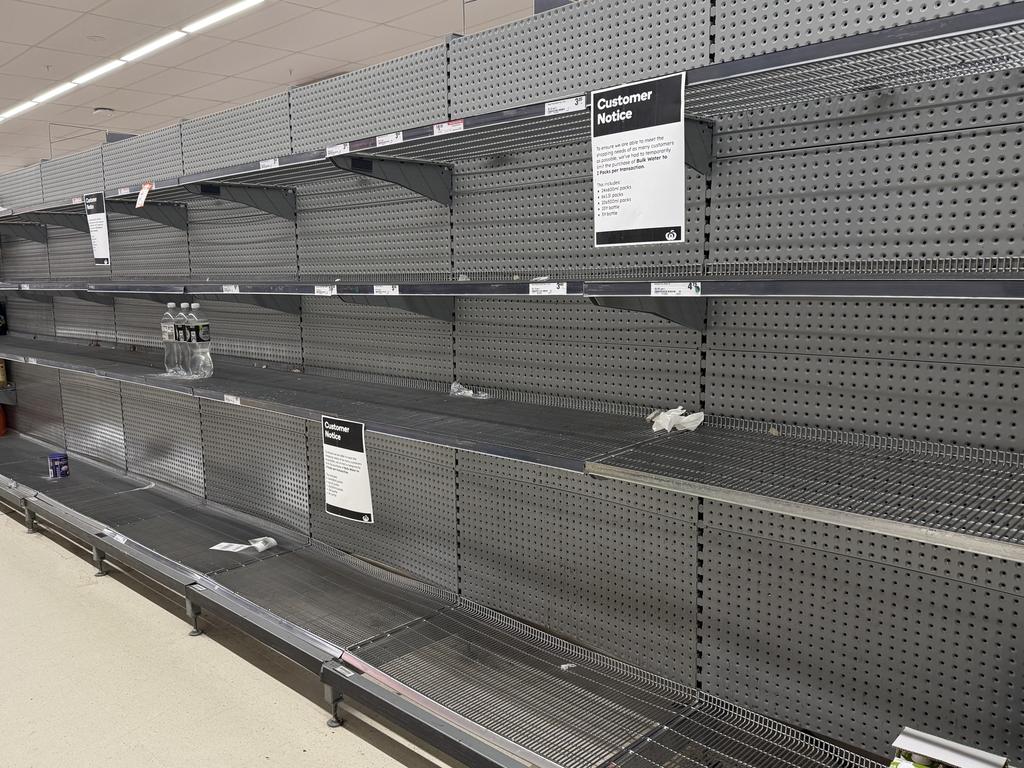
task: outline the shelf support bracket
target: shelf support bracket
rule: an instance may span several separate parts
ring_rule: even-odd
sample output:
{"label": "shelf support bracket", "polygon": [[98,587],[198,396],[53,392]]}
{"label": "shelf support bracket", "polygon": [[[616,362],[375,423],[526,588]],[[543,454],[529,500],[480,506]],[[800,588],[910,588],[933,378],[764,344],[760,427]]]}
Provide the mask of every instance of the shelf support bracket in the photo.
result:
{"label": "shelf support bracket", "polygon": [[710,174],[713,155],[713,148],[714,126],[709,122],[685,117],[684,127],[685,159],[686,165],[701,175],[706,176]]}
{"label": "shelf support bracket", "polygon": [[409,312],[450,323],[454,315],[454,297],[438,296],[407,296],[397,295],[391,296],[347,295],[337,297],[347,303],[392,308]]}
{"label": "shelf support bracket", "polygon": [[447,207],[451,206],[452,184],[452,172],[449,166],[433,163],[359,154],[335,155],[329,159],[340,170],[378,179],[407,189],[421,196]]}
{"label": "shelf support bracket", "polygon": [[296,193],[294,189],[281,187],[270,187],[222,182],[210,182],[202,181],[183,185],[185,190],[195,195],[220,199],[241,204],[293,222],[297,219]]}
{"label": "shelf support bracket", "polygon": [[47,243],[47,231],[45,227],[39,224],[28,224],[0,222],[0,229],[3,233],[45,244]]}
{"label": "shelf support bracket", "polygon": [[162,225],[185,231],[188,229],[188,221],[187,206],[182,204],[158,202],[151,202],[140,208],[135,206],[134,202],[107,200],[106,205],[108,212],[137,217],[149,220]]}
{"label": "shelf support bracket", "polygon": [[76,230],[85,233],[89,233],[89,226],[85,213],[80,214],[68,213],[40,212],[30,212],[28,213],[19,214],[20,218],[40,224],[56,226]]}
{"label": "shelf support bracket", "polygon": [[591,301],[596,305],[621,310],[643,312],[655,315],[687,328],[702,331],[705,325],[707,299],[703,297],[591,297]]}

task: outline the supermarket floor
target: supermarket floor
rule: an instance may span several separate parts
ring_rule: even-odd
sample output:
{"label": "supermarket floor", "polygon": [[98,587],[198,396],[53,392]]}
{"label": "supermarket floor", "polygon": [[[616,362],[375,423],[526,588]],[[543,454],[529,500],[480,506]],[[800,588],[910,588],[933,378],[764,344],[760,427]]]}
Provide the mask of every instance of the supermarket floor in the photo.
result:
{"label": "supermarket floor", "polygon": [[18,768],[87,765],[140,768],[175,766],[292,766],[423,767],[436,764],[363,723],[350,719],[343,729],[326,728],[327,711],[316,704],[322,689],[316,678],[232,628],[214,623],[208,635],[190,638],[179,601],[121,573],[98,579],[90,562],[57,535],[28,534],[18,521],[0,512],[0,765]]}

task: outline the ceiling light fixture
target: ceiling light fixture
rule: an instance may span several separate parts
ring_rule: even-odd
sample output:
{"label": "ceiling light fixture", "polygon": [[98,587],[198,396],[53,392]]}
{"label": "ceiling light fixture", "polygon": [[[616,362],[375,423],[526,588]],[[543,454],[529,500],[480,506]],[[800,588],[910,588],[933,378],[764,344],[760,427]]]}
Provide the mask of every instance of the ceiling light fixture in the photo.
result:
{"label": "ceiling light fixture", "polygon": [[11,108],[0,114],[0,121],[6,120],[36,106],[36,103],[32,101],[28,101]]}
{"label": "ceiling light fixture", "polygon": [[120,57],[122,61],[131,62],[150,54],[187,36],[186,32],[180,31],[174,31],[136,49]]}
{"label": "ceiling light fixture", "polygon": [[77,87],[76,83],[72,82],[66,82],[47,91],[32,99],[32,102],[39,104],[45,102]]}
{"label": "ceiling light fixture", "polygon": [[192,34],[218,23],[223,20],[235,15],[264,2],[264,0],[241,0],[235,3],[196,21],[182,28],[186,33]]}
{"label": "ceiling light fixture", "polygon": [[116,59],[106,63],[73,79],[72,82],[77,85],[85,84],[108,73],[113,70],[128,63],[121,59]]}

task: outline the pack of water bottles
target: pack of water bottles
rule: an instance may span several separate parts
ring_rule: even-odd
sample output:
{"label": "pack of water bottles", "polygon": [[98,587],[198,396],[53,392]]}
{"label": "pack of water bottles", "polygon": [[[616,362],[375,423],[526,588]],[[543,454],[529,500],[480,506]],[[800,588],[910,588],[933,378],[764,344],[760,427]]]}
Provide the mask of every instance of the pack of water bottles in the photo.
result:
{"label": "pack of water bottles", "polygon": [[199,303],[182,303],[177,308],[174,302],[169,302],[166,310],[161,319],[161,332],[164,348],[164,358],[166,374],[193,379],[209,378],[213,373],[213,363],[211,353],[211,337],[210,322],[201,310]]}

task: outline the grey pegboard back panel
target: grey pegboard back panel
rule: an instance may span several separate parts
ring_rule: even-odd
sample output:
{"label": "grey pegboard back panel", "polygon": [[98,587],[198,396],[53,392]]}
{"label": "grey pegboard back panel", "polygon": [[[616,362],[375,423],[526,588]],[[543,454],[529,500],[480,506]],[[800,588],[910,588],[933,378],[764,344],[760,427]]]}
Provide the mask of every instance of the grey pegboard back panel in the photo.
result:
{"label": "grey pegboard back panel", "polygon": [[454,39],[451,43],[450,87],[453,117],[461,117],[586,92],[594,89],[687,70],[709,63],[709,31],[711,7],[709,0],[637,0],[628,3],[617,0],[585,0],[486,31]]}
{"label": "grey pegboard back panel", "polygon": [[451,276],[449,208],[418,196],[400,187],[352,174],[341,174],[338,178],[299,187],[297,231],[299,273],[304,276],[344,276],[349,279],[388,282],[401,280],[447,281]]}
{"label": "grey pegboard back panel", "polygon": [[188,174],[216,169],[247,162],[283,156],[291,153],[289,102],[288,93],[281,93],[208,116],[186,121],[181,124],[184,174]]}
{"label": "grey pegboard back panel", "polygon": [[[90,235],[81,231],[52,226],[48,228],[48,241],[47,245],[50,276],[56,278],[67,278],[96,279],[109,278],[111,271],[110,265],[96,265],[94,258]],[[117,254],[111,251],[111,262],[117,258]]]}
{"label": "grey pegboard back panel", "polygon": [[25,298],[8,292],[3,299],[6,306],[8,327],[11,332],[51,337],[56,335],[53,300],[46,298],[39,300]]}
{"label": "grey pegboard back panel", "polygon": [[39,163],[0,175],[0,206],[8,208],[18,208],[36,206],[43,202],[43,196],[41,167]]}
{"label": "grey pegboard back panel", "polygon": [[[294,366],[302,365],[302,349],[299,316],[241,302],[205,300],[200,297],[201,308],[205,310],[210,321],[212,337],[212,350],[214,355],[226,355]],[[159,325],[158,313],[154,324]]]}
{"label": "grey pegboard back panel", "polygon": [[123,297],[114,297],[114,309],[116,324],[116,340],[119,345],[146,347],[163,347],[160,329],[160,319],[166,308],[165,304],[142,299]]}
{"label": "grey pegboard back panel", "polygon": [[211,278],[231,281],[241,276],[266,278],[295,276],[297,269],[296,230],[293,222],[242,205],[211,200],[189,202],[189,240],[191,275],[196,280]]}
{"label": "grey pegboard back panel", "polygon": [[374,513],[374,524],[364,524],[329,515],[325,510],[322,427],[319,422],[307,421],[310,492],[310,513],[313,538],[339,550],[376,562],[453,591],[458,589],[455,450],[372,433],[365,436]]}
{"label": "grey pegboard back panel", "polygon": [[446,389],[451,384],[452,358],[451,324],[397,309],[348,304],[336,298],[303,298],[302,325],[304,362],[307,371],[325,372],[333,370],[339,376],[397,384],[416,382],[435,384]]}
{"label": "grey pegboard back panel", "polygon": [[63,414],[58,370],[35,365],[16,363],[7,361],[8,377],[16,385],[18,401],[15,407],[8,407],[7,412],[11,418],[13,429],[57,447],[64,447],[65,443]]}
{"label": "grey pegboard back panel", "polygon": [[696,652],[696,500],[690,497],[507,460],[459,452],[460,577],[463,596],[614,657],[685,684],[694,683]]}
{"label": "grey pegboard back panel", "polygon": [[148,133],[103,145],[101,151],[106,189],[116,189],[123,186],[138,185],[145,181],[177,178],[183,174],[181,131],[180,125],[173,125]]}
{"label": "grey pegboard back panel", "polygon": [[186,232],[137,217],[110,214],[108,218],[111,255],[110,271],[113,276],[135,278],[156,278],[161,277],[174,278],[178,283],[189,274],[189,258],[188,237]]}
{"label": "grey pegboard back panel", "polygon": [[457,162],[455,166],[453,206],[454,274],[475,279],[507,279],[543,276],[576,278],[583,277],[644,277],[693,275],[699,271],[704,249],[705,189],[703,178],[689,168],[686,173],[685,243],[594,248],[593,243],[593,193],[590,145],[587,141],[518,153]]}
{"label": "grey pegboard back panel", "polygon": [[84,455],[125,471],[125,442],[119,382],[83,374],[60,371],[61,398],[68,454]]}
{"label": "grey pegboard back panel", "polygon": [[122,383],[122,394],[127,466],[129,472],[166,483],[200,497],[205,495],[204,467],[199,400],[189,396],[151,388]]}
{"label": "grey pegboard back panel", "polygon": [[456,300],[456,378],[467,387],[499,392],[502,397],[528,402],[645,416],[652,408],[684,406],[693,411],[699,403],[700,334],[649,314],[596,307],[584,299],[498,298]]}
{"label": "grey pegboard back panel", "polygon": [[831,97],[810,102],[738,113],[715,118],[714,145],[716,159],[760,152],[773,152],[804,147],[907,137],[920,134],[969,130],[1000,124],[1024,121],[1024,71],[1016,69],[886,90]]}
{"label": "grey pegboard back panel", "polygon": [[295,152],[323,148],[342,142],[447,120],[447,46],[439,45],[392,60],[342,75],[295,88],[290,91],[292,120],[291,125],[293,146]]}
{"label": "grey pegboard back panel", "polygon": [[[1019,666],[1013,650],[1024,626],[1024,596],[935,574],[920,562],[971,559],[940,547],[896,541],[862,532],[791,518],[710,502],[705,507],[701,676],[704,690],[757,711],[884,755],[900,726],[910,726],[1020,761],[1024,755],[1024,687],[1019,685]],[[891,555],[913,549],[906,559],[893,562]],[[1014,581],[1019,585],[1021,564],[1015,563]],[[887,563],[877,556],[891,547]],[[824,537],[829,551],[818,543]]]}
{"label": "grey pegboard back panel", "polygon": [[24,278],[49,278],[49,264],[46,244],[11,236],[0,236],[0,273],[4,280],[17,281]]}
{"label": "grey pegboard back panel", "polygon": [[[112,342],[116,341],[116,333],[113,303],[107,304],[84,300],[73,297],[55,296],[53,302],[56,335],[66,337],[93,341]],[[159,326],[159,314],[155,322]]]}
{"label": "grey pegboard back panel", "polygon": [[306,534],[309,530],[309,494],[307,466],[305,422],[299,419],[259,410],[235,406],[204,399],[201,403],[202,437],[207,495],[209,499]]}
{"label": "grey pegboard back panel", "polygon": [[716,61],[729,61],[810,44],[957,14],[973,10],[1005,4],[1011,0],[912,0],[873,0],[865,4],[832,3],[819,0],[786,0],[768,5],[751,0],[716,0],[715,42],[714,51]]}
{"label": "grey pegboard back panel", "polygon": [[100,147],[90,150],[52,160],[44,160],[41,164],[41,170],[44,200],[48,203],[70,204],[71,198],[104,190],[104,181]]}
{"label": "grey pegboard back panel", "polygon": [[714,163],[708,268],[711,274],[730,274],[859,271],[952,271],[999,268],[1000,264],[1018,261],[1022,223],[1014,197],[1004,192],[1020,185],[1020,164],[1010,159],[1019,151],[1023,127],[1015,125],[961,132],[879,140],[720,159]]}

